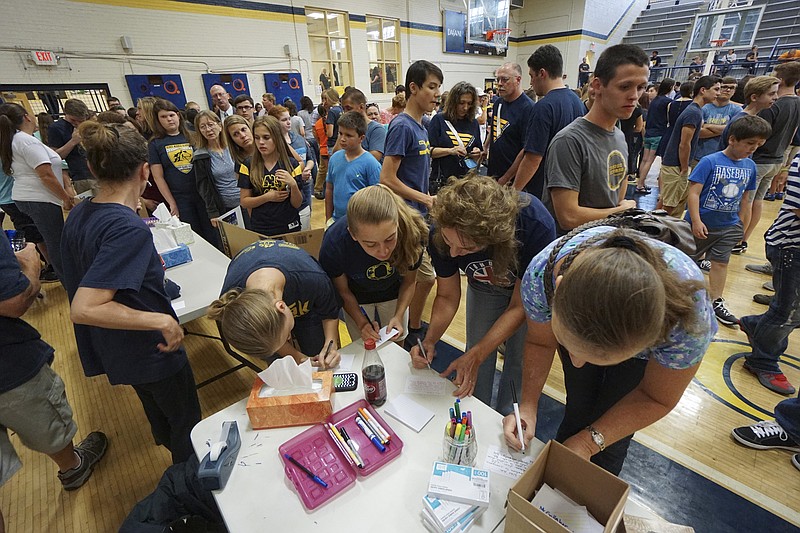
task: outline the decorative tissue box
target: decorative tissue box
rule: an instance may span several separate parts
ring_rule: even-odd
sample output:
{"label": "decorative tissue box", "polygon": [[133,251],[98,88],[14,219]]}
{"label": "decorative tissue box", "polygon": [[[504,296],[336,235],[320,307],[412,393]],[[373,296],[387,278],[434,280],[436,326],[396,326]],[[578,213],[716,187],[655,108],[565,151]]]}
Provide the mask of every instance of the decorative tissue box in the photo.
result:
{"label": "decorative tissue box", "polygon": [[260,378],[256,376],[247,404],[246,409],[253,429],[265,429],[283,427],[315,424],[323,421],[332,414],[333,372],[313,372],[312,377],[313,381],[321,381],[321,390],[307,393],[290,395],[259,397],[260,391],[265,384]]}
{"label": "decorative tissue box", "polygon": [[172,233],[176,242],[179,244],[191,244],[195,242],[194,235],[190,225],[187,223],[181,222],[179,226],[175,227],[161,223],[156,223],[156,227],[162,228]]}
{"label": "decorative tissue box", "polygon": [[172,267],[187,263],[192,261],[192,257],[191,252],[188,246],[184,244],[180,244],[178,247],[163,251],[160,255],[164,263],[164,267],[168,269]]}

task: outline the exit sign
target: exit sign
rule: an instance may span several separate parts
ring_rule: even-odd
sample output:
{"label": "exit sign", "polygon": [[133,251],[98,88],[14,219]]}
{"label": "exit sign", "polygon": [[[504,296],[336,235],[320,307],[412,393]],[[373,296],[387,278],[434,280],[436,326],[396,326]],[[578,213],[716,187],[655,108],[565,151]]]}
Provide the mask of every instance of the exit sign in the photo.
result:
{"label": "exit sign", "polygon": [[38,50],[34,50],[30,52],[31,58],[36,65],[58,65],[58,57],[54,52],[50,51]]}

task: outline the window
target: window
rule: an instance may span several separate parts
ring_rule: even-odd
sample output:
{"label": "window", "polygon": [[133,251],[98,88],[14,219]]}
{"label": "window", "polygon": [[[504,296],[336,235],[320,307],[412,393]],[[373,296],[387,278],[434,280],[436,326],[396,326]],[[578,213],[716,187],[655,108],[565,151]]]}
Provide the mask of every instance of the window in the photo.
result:
{"label": "window", "polygon": [[400,71],[400,48],[399,44],[400,24],[398,19],[366,16],[366,30],[369,55],[369,74],[371,93],[393,93],[398,82]]}
{"label": "window", "polygon": [[307,28],[312,58],[312,74],[322,90],[332,87],[354,85],[353,80],[348,17],[347,13],[307,7],[306,10]]}

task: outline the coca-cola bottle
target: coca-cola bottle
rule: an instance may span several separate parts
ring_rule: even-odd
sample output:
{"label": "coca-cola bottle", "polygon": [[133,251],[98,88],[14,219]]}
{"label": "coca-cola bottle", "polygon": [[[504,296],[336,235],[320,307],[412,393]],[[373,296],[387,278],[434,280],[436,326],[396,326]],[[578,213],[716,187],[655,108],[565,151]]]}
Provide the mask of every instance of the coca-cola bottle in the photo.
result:
{"label": "coca-cola bottle", "polygon": [[384,404],[387,398],[387,390],[385,376],[385,367],[376,349],[376,345],[374,339],[368,339],[364,341],[365,353],[362,368],[362,377],[366,400],[371,404],[375,406],[380,406]]}

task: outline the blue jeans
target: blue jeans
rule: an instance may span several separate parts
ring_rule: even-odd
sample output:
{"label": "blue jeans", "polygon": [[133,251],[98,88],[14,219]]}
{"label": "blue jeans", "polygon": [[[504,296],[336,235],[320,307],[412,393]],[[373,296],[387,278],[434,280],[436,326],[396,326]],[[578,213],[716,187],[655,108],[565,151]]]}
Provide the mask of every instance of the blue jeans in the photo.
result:
{"label": "blue jeans", "polygon": [[796,442],[800,443],[800,396],[784,400],[777,404],[775,411],[775,419],[792,439]]}
{"label": "blue jeans", "polygon": [[748,335],[752,348],[752,353],[746,355],[746,363],[753,369],[776,373],[780,371],[778,359],[786,350],[790,333],[800,325],[800,247],[778,247],[766,245],[766,255],[773,268],[773,283],[776,292],[766,312],[761,315],[742,316],[741,321]]}
{"label": "blue jeans", "polygon": [[14,201],[19,210],[30,217],[41,235],[47,248],[47,254],[57,276],[62,279],[62,263],[61,240],[64,224],[64,218],[61,206],[46,202]]}
{"label": "blue jeans", "polygon": [[[492,404],[492,395],[494,383],[497,351],[493,350],[479,368],[473,395],[477,398],[503,415],[513,412],[513,401],[509,382],[513,379],[516,390],[521,394],[522,361],[527,324],[523,323],[505,342],[504,365],[496,401]],[[466,302],[467,307],[466,318],[466,347],[467,351],[480,341],[508,307],[514,288],[502,288],[485,284],[476,285],[468,284]]]}

